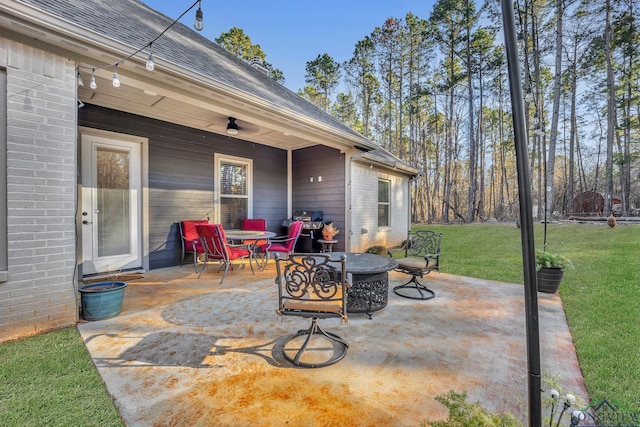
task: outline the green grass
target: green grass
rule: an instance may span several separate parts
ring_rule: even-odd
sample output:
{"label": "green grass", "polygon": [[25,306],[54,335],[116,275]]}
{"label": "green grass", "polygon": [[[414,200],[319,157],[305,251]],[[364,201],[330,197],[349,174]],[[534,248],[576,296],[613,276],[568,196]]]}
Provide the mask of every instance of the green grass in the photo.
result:
{"label": "green grass", "polygon": [[3,343],[0,348],[0,425],[5,426],[119,426],[123,425],[100,377],[92,362],[80,336],[76,328],[68,328],[24,339]]}
{"label": "green grass", "polygon": [[[640,270],[640,226],[621,225],[611,230],[605,223],[596,225],[580,224],[550,224],[547,228],[547,250],[559,253],[570,259],[577,268],[566,271],[560,291],[590,398],[597,400],[619,400],[629,411],[640,412]],[[70,328],[6,343],[0,346],[0,424],[4,426],[122,426],[121,421],[76,329]],[[469,225],[432,225],[416,227],[443,233],[441,269],[446,273],[513,283],[523,283],[520,231],[514,225],[473,224]],[[535,241],[538,248],[543,246],[543,225],[535,224]]]}
{"label": "green grass", "polygon": [[[576,269],[566,269],[560,291],[561,296],[589,395],[592,400],[617,400],[630,411],[640,412],[640,292],[640,225],[620,225],[613,229],[603,224],[547,224],[547,250],[566,256],[574,263]],[[441,271],[453,274],[514,283],[523,283],[520,231],[513,225],[495,225],[473,224],[469,225],[433,225],[414,227],[443,233]],[[536,248],[544,247],[544,226],[536,223],[534,228]]]}

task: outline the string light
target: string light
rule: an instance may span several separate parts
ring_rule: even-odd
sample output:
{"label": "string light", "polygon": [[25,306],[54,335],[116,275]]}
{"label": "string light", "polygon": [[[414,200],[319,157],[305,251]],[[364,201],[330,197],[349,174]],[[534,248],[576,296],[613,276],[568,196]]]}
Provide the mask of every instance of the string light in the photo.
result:
{"label": "string light", "polygon": [[[90,88],[94,91],[97,87],[94,71],[114,67],[113,79],[112,82],[114,87],[120,87],[120,80],[117,71],[117,66],[135,56],[147,48],[151,49],[152,43],[159,39],[161,37],[182,18],[198,4],[194,26],[199,31],[201,31],[203,27],[203,14],[201,8],[201,0],[197,0],[187,9],[157,36],[151,41],[144,46],[124,58],[117,61],[117,62],[99,67],[91,67],[80,65],[78,65],[77,85],[81,87],[85,86],[80,74],[80,69],[92,69],[90,84]],[[150,50],[145,66],[148,71],[154,71],[155,67],[155,62],[153,53]]]}
{"label": "string light", "polygon": [[519,50],[523,50],[525,46],[525,37],[523,32],[519,32],[517,38],[517,45]]}
{"label": "string light", "polygon": [[203,13],[200,6],[200,0],[198,0],[198,9],[196,12],[194,24],[194,28],[198,31],[202,31],[203,27]]}
{"label": "string light", "polygon": [[90,81],[90,85],[89,85],[92,90],[95,90],[97,87],[96,81],[94,73],[95,73],[95,69],[93,69],[92,72]]}
{"label": "string light", "polygon": [[148,59],[146,63],[146,69],[151,72],[154,71],[155,65],[153,54],[154,53],[150,53]]}
{"label": "string light", "polygon": [[117,62],[114,67],[113,80],[112,79],[113,86],[117,88],[120,87],[120,82],[119,77],[117,71]]}
{"label": "string light", "polygon": [[539,136],[545,135],[544,134],[544,130],[539,123],[535,128],[533,133]]}
{"label": "string light", "polygon": [[532,90],[531,87],[528,87],[526,91],[525,97],[525,101],[529,103],[532,102],[533,98]]}

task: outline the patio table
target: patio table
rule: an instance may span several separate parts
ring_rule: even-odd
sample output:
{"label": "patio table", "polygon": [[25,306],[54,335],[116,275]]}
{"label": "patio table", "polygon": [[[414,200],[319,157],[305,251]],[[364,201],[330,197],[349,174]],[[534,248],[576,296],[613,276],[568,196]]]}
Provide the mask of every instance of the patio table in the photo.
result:
{"label": "patio table", "polygon": [[347,301],[347,311],[354,313],[366,313],[371,320],[373,312],[381,309],[387,306],[388,300],[388,271],[395,269],[399,264],[393,259],[375,254],[365,253],[343,252],[331,252],[332,257],[339,257],[343,254],[347,255],[346,272],[352,275]]}
{"label": "patio table", "polygon": [[255,247],[258,242],[261,241],[267,240],[276,236],[276,233],[268,231],[242,230],[243,229],[225,229],[225,235],[227,239],[241,242],[245,240],[253,241],[249,246],[251,253],[250,262],[255,261],[257,266],[259,267],[259,263],[256,257]]}

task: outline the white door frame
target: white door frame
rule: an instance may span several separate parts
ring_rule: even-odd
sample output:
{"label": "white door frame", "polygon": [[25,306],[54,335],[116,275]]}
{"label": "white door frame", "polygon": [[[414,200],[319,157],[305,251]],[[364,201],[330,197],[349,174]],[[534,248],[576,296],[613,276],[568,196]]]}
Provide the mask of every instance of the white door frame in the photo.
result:
{"label": "white door frame", "polygon": [[114,146],[121,142],[139,144],[140,150],[140,193],[137,198],[137,218],[135,219],[137,231],[137,242],[136,246],[138,260],[132,268],[144,270],[149,270],[149,238],[148,183],[148,139],[141,137],[83,127],[79,127],[79,138],[81,154],[79,168],[79,184],[78,215],[77,220],[79,233],[78,246],[78,261],[82,275],[117,271],[121,268],[130,268],[126,265],[104,267],[109,271],[99,271],[104,268],[98,265],[97,272],[94,265],[85,264],[85,238],[84,233],[93,232],[92,227],[82,223],[91,215],[83,215],[87,208],[82,205],[87,202],[86,198],[91,194],[86,192],[91,190],[83,187],[84,166],[91,166],[92,158],[92,152],[86,153],[83,147],[86,140],[97,139],[108,143],[113,142]]}

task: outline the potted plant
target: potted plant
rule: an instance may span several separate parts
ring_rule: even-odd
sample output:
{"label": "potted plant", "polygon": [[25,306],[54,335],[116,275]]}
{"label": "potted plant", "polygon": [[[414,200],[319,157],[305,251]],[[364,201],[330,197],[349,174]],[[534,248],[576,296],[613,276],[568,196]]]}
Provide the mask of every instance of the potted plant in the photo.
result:
{"label": "potted plant", "polygon": [[322,230],[323,238],[324,240],[329,241],[334,240],[334,236],[338,234],[339,233],[339,229],[335,228],[332,221],[324,226]]}
{"label": "potted plant", "polygon": [[575,268],[571,261],[562,255],[541,250],[536,250],[536,264],[538,288],[538,292],[551,293],[555,293],[559,288],[563,275],[564,268]]}

